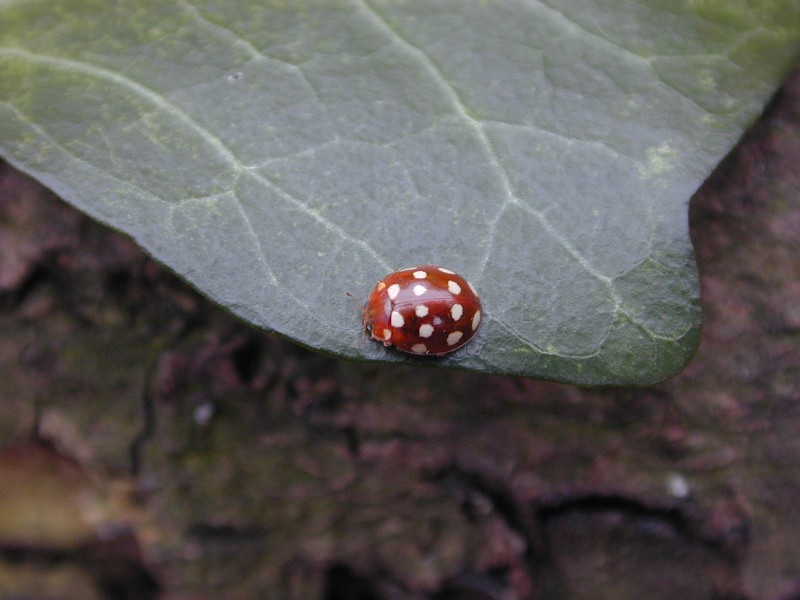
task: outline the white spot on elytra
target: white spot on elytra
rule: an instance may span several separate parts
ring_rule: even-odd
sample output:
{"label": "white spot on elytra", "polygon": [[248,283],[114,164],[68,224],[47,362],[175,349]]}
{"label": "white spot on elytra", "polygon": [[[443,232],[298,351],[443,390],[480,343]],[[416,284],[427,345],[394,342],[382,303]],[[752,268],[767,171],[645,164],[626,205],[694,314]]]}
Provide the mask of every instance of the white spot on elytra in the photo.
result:
{"label": "white spot on elytra", "polygon": [[454,272],[448,269],[443,268],[439,267],[438,270],[446,274],[455,274]]}
{"label": "white spot on elytra", "polygon": [[419,305],[415,307],[415,312],[417,316],[421,318],[426,316],[429,312],[428,306],[424,305]]}
{"label": "white spot on elytra", "polygon": [[458,321],[463,314],[463,309],[462,305],[458,304],[454,304],[451,308],[450,312],[452,317],[454,321]]}
{"label": "white spot on elytra", "polygon": [[421,344],[416,344],[412,346],[411,350],[413,353],[420,354],[424,354],[427,352],[427,348],[425,344],[419,343]]}
{"label": "white spot on elytra", "polygon": [[386,341],[390,340],[392,335],[392,334],[391,330],[387,328],[383,330],[383,339]]}
{"label": "white spot on elytra", "polygon": [[475,331],[480,323],[481,319],[481,314],[479,310],[475,312],[475,313],[472,320],[472,330]]}
{"label": "white spot on elytra", "polygon": [[424,279],[427,277],[427,273],[424,271],[418,270],[413,273],[413,277],[417,279]]}
{"label": "white spot on elytra", "polygon": [[452,346],[456,344],[463,336],[463,332],[459,331],[455,331],[450,333],[447,338],[447,342],[448,346]]}
{"label": "white spot on elytra", "polygon": [[477,291],[473,285],[472,286],[471,282],[467,281],[467,283],[473,294],[477,296],[478,295]]}
{"label": "white spot on elytra", "polygon": [[[392,326],[397,327],[401,327],[406,323],[403,317],[398,311],[394,311],[391,313],[391,317],[390,321]],[[474,318],[473,321],[474,324]]]}
{"label": "white spot on elytra", "polygon": [[391,300],[394,300],[397,296],[400,290],[400,288],[399,284],[393,284],[388,288],[387,292]]}
{"label": "white spot on elytra", "polygon": [[457,295],[461,293],[461,287],[455,281],[449,280],[448,281],[448,289],[452,294]]}
{"label": "white spot on elytra", "polygon": [[419,284],[414,286],[413,291],[416,296],[420,296],[425,293],[428,289],[424,286]]}
{"label": "white spot on elytra", "polygon": [[429,324],[422,324],[419,329],[419,336],[423,338],[428,338],[432,335],[434,331],[434,327]]}

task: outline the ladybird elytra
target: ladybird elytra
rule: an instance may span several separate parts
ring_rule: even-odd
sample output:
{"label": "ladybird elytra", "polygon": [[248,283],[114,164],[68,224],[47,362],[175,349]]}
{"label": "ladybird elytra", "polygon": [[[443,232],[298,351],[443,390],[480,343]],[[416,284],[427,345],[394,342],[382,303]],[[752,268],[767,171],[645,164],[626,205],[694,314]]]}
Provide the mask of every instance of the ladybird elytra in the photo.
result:
{"label": "ladybird elytra", "polygon": [[393,272],[379,281],[373,289],[363,310],[363,322],[372,339],[405,352],[420,355],[440,356],[461,348],[473,338],[479,327],[482,316],[482,305],[475,289],[470,282],[453,271],[434,265],[420,265]]}

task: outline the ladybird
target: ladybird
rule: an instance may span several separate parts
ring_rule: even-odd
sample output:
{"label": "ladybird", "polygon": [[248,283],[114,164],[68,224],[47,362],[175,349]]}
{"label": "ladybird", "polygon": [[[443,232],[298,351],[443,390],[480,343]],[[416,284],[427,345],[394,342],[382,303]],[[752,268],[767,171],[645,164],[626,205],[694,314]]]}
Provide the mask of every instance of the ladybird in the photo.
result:
{"label": "ladybird", "polygon": [[440,356],[461,348],[475,336],[482,317],[482,306],[475,288],[463,277],[450,270],[434,265],[422,265],[393,272],[379,281],[372,291],[363,310],[363,324],[373,339],[404,352],[420,355]]}

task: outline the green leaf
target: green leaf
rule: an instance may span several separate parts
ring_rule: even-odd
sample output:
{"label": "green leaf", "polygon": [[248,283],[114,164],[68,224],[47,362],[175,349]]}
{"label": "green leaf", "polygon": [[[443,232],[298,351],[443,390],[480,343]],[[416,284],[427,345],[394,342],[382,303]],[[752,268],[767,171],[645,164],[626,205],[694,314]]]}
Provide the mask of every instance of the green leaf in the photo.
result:
{"label": "green leaf", "polygon": [[229,2],[222,0],[0,0],[0,153],[90,215],[132,235],[148,251],[234,313],[310,347],[354,358],[421,362],[363,339],[358,308],[345,293],[364,298],[381,276],[400,267],[433,262],[465,274],[480,290],[487,314],[476,340],[439,364],[582,383],[650,383],[675,374],[695,352],[700,322],[697,278],[687,230],[687,200],[753,119],[800,53],[800,5],[794,0],[559,0],[345,0]]}

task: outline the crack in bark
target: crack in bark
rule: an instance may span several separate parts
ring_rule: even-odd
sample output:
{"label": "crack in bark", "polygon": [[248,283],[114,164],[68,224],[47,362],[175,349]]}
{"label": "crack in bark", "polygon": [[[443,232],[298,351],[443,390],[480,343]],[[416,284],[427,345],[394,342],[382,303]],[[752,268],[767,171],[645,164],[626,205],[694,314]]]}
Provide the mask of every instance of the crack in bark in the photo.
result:
{"label": "crack in bark", "polygon": [[[528,575],[533,582],[539,579],[538,573],[554,560],[551,540],[548,533],[548,524],[555,519],[575,513],[594,515],[616,513],[630,520],[625,528],[654,521],[665,526],[686,543],[705,548],[726,566],[736,572],[740,570],[750,539],[749,523],[741,520],[736,527],[725,529],[715,528],[712,523],[713,515],[702,512],[699,508],[679,502],[660,503],[616,493],[590,492],[556,495],[535,500],[519,501],[507,483],[498,478],[488,477],[484,474],[450,465],[430,476],[430,480],[443,484],[449,480],[469,491],[473,491],[489,499],[493,510],[507,527],[522,537],[527,542],[523,558]],[[741,589],[740,583],[717,592],[717,599],[746,600],[747,596]],[[467,506],[461,508],[468,512]]]}
{"label": "crack in bark", "polygon": [[142,403],[142,428],[135,438],[131,442],[129,455],[130,459],[130,471],[132,476],[138,476],[141,468],[141,457],[144,445],[153,437],[155,430],[156,422],[155,405],[153,393],[153,387],[155,380],[157,369],[159,354],[151,362],[146,374],[141,401]]}

